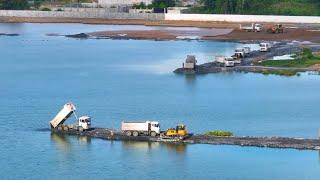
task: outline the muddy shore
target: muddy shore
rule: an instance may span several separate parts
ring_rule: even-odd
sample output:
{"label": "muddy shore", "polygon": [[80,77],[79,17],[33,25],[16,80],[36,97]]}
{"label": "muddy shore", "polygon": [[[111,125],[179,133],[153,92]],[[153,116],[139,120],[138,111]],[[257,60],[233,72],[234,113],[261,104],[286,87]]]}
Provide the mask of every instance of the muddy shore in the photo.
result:
{"label": "muddy shore", "polygon": [[288,29],[285,33],[279,34],[275,34],[269,33],[265,31],[256,33],[254,32],[247,32],[237,29],[227,29],[223,28],[217,29],[211,29],[212,33],[210,34],[205,34],[200,29],[197,35],[194,31],[183,30],[185,31],[163,30],[127,31],[114,31],[94,32],[89,34],[96,37],[103,37],[129,39],[139,39],[162,40],[174,40],[181,39],[178,37],[184,36],[184,39],[191,39],[212,40],[235,41],[285,41],[283,40],[289,41],[291,40],[316,42],[320,43],[320,31],[312,31],[309,29]]}
{"label": "muddy shore", "polygon": [[177,140],[163,139],[159,137],[151,137],[145,136],[131,137],[133,136],[128,137],[120,132],[114,130],[101,128],[96,128],[91,130],[82,132],[74,131],[64,131],[52,130],[53,133],[73,135],[77,135],[103,139],[107,140],[126,141],[142,141],[153,142],[176,143],[199,144],[226,145],[249,146],[257,147],[280,148],[284,148],[304,150],[320,150],[320,139],[304,139],[296,138],[274,137],[217,137],[198,134],[199,135],[192,135],[183,140]]}

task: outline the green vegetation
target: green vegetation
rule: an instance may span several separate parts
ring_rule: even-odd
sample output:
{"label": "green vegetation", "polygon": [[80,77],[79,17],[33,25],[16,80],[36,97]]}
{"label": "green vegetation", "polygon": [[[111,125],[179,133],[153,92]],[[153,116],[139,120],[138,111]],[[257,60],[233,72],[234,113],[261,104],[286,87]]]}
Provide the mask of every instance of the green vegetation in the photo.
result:
{"label": "green vegetation", "polygon": [[41,11],[51,11],[51,9],[46,7],[42,8],[41,7]]}
{"label": "green vegetation", "polygon": [[206,133],[206,135],[213,136],[225,137],[229,137],[233,136],[233,133],[232,132],[217,130],[213,130],[215,131],[210,131]]}
{"label": "green vegetation", "polygon": [[176,3],[175,0],[153,0],[151,7],[154,8],[161,8],[161,9],[169,7],[174,7]]}
{"label": "green vegetation", "polygon": [[135,4],[134,3],[133,8],[138,9],[146,9],[147,7],[145,3],[141,2],[140,4]]}
{"label": "green vegetation", "polygon": [[270,60],[259,63],[259,65],[271,67],[285,67],[300,68],[304,68],[309,67],[316,64],[320,64],[320,56],[315,56],[313,55],[311,50],[307,48],[304,48],[302,52],[296,55],[294,60]]}
{"label": "green vegetation", "polygon": [[0,9],[15,10],[20,10],[29,9],[29,5],[27,0],[0,0]]}
{"label": "green vegetation", "polygon": [[211,13],[218,14],[249,14],[280,15],[299,15],[320,16],[320,0],[200,0],[202,6],[192,8],[189,13],[202,13],[213,14]]}
{"label": "green vegetation", "polygon": [[287,69],[289,70],[266,70],[262,71],[262,74],[267,75],[271,74],[275,75],[286,76],[293,76],[297,75],[298,71],[297,70],[293,70]]}
{"label": "green vegetation", "polygon": [[134,4],[133,7],[133,8],[138,9],[148,9],[146,8],[150,9],[154,8],[159,9],[163,9],[169,7],[174,7],[176,3],[175,2],[177,1],[173,0],[153,0],[151,4],[147,6],[146,4],[142,2],[138,4]]}

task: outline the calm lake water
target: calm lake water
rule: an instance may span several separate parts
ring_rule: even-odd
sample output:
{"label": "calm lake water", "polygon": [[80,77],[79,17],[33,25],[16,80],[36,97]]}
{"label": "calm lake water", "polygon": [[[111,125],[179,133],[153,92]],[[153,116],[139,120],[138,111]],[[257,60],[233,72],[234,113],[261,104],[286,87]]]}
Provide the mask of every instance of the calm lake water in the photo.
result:
{"label": "calm lake water", "polygon": [[[179,66],[188,54],[196,55],[200,63],[212,60],[215,55],[231,55],[234,49],[245,45],[239,43],[204,41],[167,41],[90,39],[86,40],[71,39],[59,36],[46,36],[51,33],[66,34],[107,30],[154,29],[159,27],[64,24],[0,24],[0,32],[21,34],[14,37],[0,36],[0,129],[0,172],[3,179],[84,179],[88,178],[99,179],[234,179],[320,179],[320,163],[318,151],[305,151],[229,146],[197,145],[175,145],[155,143],[114,142],[75,136],[63,136],[50,133],[48,123],[66,102],[71,101],[77,105],[77,115],[90,115],[93,119],[93,126],[118,128],[122,120],[159,120],[163,130],[180,122],[185,123],[191,132],[200,133],[215,129],[229,130],[240,136],[282,136],[316,138],[320,127],[319,115],[320,87],[320,76],[304,74],[298,77],[285,77],[247,73],[227,73],[192,76],[175,75],[171,72]],[[74,117],[68,121],[74,123]]]}

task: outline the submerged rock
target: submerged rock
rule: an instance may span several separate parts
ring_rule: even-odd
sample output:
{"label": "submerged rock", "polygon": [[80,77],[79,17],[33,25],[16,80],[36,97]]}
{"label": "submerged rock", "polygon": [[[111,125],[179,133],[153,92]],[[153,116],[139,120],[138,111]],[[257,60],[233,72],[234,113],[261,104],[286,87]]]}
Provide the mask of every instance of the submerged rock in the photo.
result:
{"label": "submerged rock", "polygon": [[0,33],[0,36],[19,36],[19,34],[13,33]]}
{"label": "submerged rock", "polygon": [[89,35],[85,33],[78,33],[80,34],[66,35],[64,36],[66,37],[75,38],[79,38],[84,39],[89,37]]}

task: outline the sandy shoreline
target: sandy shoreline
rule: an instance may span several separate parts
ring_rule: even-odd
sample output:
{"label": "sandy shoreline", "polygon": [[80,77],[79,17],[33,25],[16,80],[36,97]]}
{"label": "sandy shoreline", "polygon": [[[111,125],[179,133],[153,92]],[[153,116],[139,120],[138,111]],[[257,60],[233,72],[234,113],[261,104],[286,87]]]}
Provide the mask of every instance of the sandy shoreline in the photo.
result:
{"label": "sandy shoreline", "polygon": [[270,34],[266,32],[261,32],[257,33],[251,32],[246,32],[236,29],[235,30],[229,29],[212,29],[211,34],[206,34],[199,30],[198,34],[194,34],[194,32],[187,31],[162,30],[156,30],[134,31],[114,31],[94,32],[89,34],[97,37],[103,37],[127,39],[141,39],[164,40],[174,40],[183,38],[188,39],[216,40],[235,41],[294,41],[292,40],[301,41],[307,41],[319,43],[320,41],[320,32],[312,31],[308,31],[308,29],[288,29],[285,33],[281,34]]}

